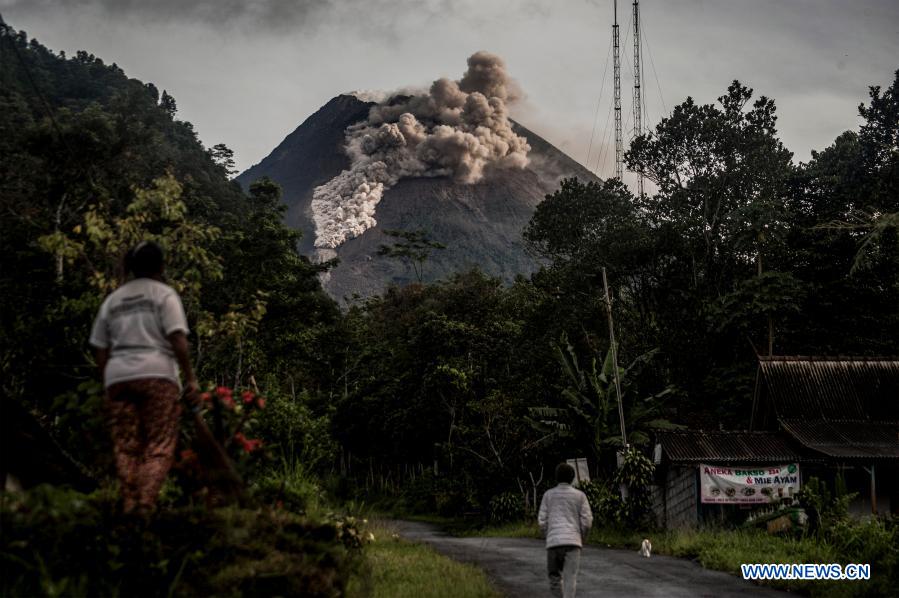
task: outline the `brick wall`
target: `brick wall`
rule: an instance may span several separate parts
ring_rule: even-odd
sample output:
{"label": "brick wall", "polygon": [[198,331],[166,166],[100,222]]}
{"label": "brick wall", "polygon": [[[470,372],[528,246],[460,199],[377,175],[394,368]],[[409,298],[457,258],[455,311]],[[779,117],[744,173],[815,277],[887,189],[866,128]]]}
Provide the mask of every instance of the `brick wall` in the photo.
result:
{"label": "brick wall", "polygon": [[682,528],[693,527],[697,525],[697,500],[698,502],[696,479],[697,471],[696,467],[684,467],[670,466],[665,473],[664,486],[660,485],[653,486],[652,491],[653,507],[658,523],[665,528]]}

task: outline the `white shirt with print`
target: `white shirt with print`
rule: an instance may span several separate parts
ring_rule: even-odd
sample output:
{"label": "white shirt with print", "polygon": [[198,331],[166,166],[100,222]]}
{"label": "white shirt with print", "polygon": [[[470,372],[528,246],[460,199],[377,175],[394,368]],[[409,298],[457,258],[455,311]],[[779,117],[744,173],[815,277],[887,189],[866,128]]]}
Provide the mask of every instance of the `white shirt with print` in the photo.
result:
{"label": "white shirt with print", "polygon": [[162,378],[171,380],[180,387],[179,371],[173,349],[167,337],[175,331],[189,332],[183,305],[176,291],[164,283],[148,278],[137,278],[124,284],[105,299],[94,322],[89,344],[95,347],[110,350],[110,356],[104,372],[104,384],[107,388],[115,383],[144,378]]}

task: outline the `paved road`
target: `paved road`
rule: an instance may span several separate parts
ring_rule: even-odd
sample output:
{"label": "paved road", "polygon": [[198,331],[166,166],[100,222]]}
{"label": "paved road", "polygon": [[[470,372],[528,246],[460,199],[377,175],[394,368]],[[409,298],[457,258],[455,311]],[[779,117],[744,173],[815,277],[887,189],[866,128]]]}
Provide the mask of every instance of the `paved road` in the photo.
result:
{"label": "paved road", "polygon": [[[634,551],[600,548],[587,546],[582,554],[577,596],[582,598],[618,596],[639,597],[666,597],[671,598],[704,596],[720,598],[758,596],[782,598],[791,595],[755,585],[729,574],[708,570],[689,560],[659,555],[646,559]],[[505,538],[451,537],[431,525],[419,522],[391,521],[399,534],[409,540],[427,543],[441,553],[456,560],[475,564],[483,568],[498,588],[509,596],[517,598],[543,598],[549,595],[546,574],[545,550],[542,540],[523,538]]]}

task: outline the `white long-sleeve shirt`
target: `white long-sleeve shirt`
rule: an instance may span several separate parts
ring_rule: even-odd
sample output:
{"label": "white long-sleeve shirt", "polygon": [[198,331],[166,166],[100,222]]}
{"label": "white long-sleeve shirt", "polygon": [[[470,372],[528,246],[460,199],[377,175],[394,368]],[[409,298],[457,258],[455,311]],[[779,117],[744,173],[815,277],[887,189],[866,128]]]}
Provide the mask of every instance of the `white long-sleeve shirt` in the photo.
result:
{"label": "white long-sleeve shirt", "polygon": [[549,490],[543,495],[538,516],[538,522],[541,532],[545,535],[547,548],[558,546],[576,546],[581,547],[584,539],[592,526],[593,516],[587,497],[583,492],[566,483],[559,483],[556,487]]}

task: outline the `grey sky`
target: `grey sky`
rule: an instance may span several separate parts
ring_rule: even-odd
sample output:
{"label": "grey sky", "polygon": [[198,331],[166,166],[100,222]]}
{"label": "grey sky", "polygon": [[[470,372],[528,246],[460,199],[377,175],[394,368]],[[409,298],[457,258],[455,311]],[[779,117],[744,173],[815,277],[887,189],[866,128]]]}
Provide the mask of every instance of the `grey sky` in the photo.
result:
{"label": "grey sky", "polygon": [[[261,160],[281,139],[335,94],[357,89],[387,89],[428,84],[440,76],[460,77],[468,56],[481,48],[501,55],[527,95],[512,115],[583,163],[587,155],[604,66],[610,49],[611,0],[421,0],[269,1],[209,0],[0,0],[3,18],[55,50],[86,50],[122,67],[128,75],[156,84],[176,97],[181,118],[191,121],[206,145],[224,142],[234,150],[241,170]],[[644,36],[644,92],[650,124],[664,113],[659,87],[668,111],[688,95],[703,103],[714,101],[734,78],[777,101],[780,135],[797,160],[807,160],[812,149],[823,149],[842,131],[857,127],[856,105],[866,100],[868,85],[889,85],[899,64],[899,3],[894,0],[643,0],[640,5]],[[606,177],[613,169],[607,151],[612,78],[610,63],[600,104],[589,167],[604,158],[598,173]],[[631,2],[619,1],[623,64],[623,108],[630,111],[631,61]]]}

